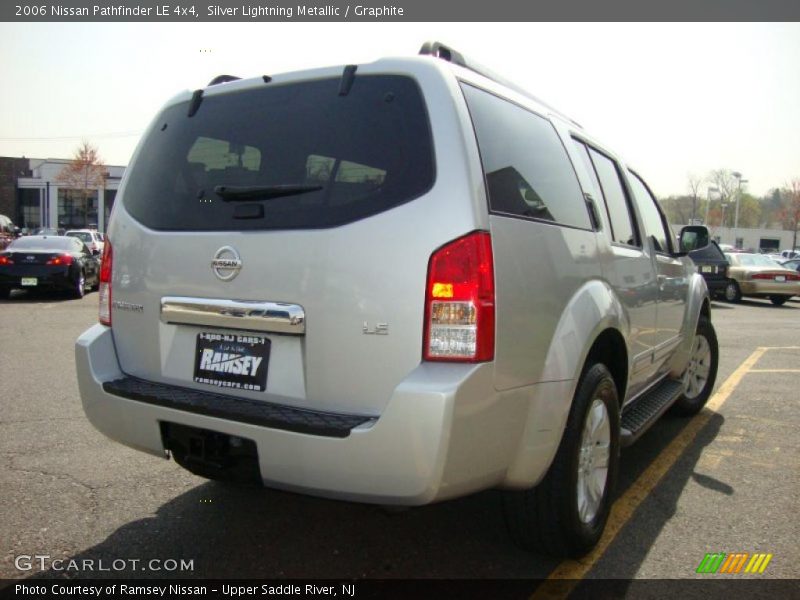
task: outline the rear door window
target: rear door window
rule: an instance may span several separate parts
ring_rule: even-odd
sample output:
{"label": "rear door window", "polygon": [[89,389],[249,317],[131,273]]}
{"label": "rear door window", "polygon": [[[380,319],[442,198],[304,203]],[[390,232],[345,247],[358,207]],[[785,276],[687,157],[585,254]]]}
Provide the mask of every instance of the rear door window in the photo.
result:
{"label": "rear door window", "polygon": [[435,166],[429,120],[420,88],[411,77],[396,75],[356,75],[349,93],[340,96],[340,78],[259,87],[204,97],[193,117],[188,116],[189,102],[168,107],[158,118],[131,168],[122,200],[131,215],[145,225],[156,230],[229,230],[326,228],[348,223],[392,208],[425,194],[434,184]]}
{"label": "rear door window", "polygon": [[672,249],[671,240],[672,236],[655,198],[650,192],[643,180],[635,173],[629,170],[629,181],[641,214],[646,234],[652,238],[655,250],[662,253],[670,253]]}
{"label": "rear door window", "polygon": [[594,171],[593,176],[599,184],[604,198],[607,213],[611,226],[612,241],[616,243],[631,246],[638,246],[639,242],[635,227],[633,214],[617,163],[607,156],[578,140],[573,139],[579,151],[588,158],[587,167]]}

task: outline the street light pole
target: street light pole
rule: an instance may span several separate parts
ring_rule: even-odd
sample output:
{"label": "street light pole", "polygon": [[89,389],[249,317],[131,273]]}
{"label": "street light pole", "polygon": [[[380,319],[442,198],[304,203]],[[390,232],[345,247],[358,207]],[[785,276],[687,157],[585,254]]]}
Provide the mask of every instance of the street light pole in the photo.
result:
{"label": "street light pole", "polygon": [[709,215],[709,211],[712,198],[712,192],[715,196],[719,195],[719,190],[715,187],[707,187],[707,200],[704,219],[704,225],[709,226],[709,220],[708,222]]}
{"label": "street light pole", "polygon": [[738,183],[737,188],[735,211],[734,231],[733,232],[734,242],[734,246],[738,248],[737,243],[736,245],[738,224],[739,210],[739,206],[741,195],[741,187],[742,183],[747,183],[747,179],[742,179],[742,174],[736,171],[732,171],[732,176],[736,178]]}

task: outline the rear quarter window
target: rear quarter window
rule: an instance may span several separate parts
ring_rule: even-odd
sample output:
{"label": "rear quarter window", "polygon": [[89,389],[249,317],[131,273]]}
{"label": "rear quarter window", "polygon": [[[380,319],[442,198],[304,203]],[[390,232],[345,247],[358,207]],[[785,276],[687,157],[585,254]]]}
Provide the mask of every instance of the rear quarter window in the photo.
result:
{"label": "rear quarter window", "polygon": [[591,229],[588,211],[573,167],[554,127],[547,119],[509,101],[467,84],[461,84],[474,126],[484,171],[490,208],[494,212],[546,221],[584,229]]}
{"label": "rear quarter window", "polygon": [[[413,78],[397,75],[356,75],[349,94],[339,95],[340,78],[334,78],[281,85],[270,85],[205,97],[193,117],[188,117],[188,102],[166,108],[142,146],[128,179],[122,202],[133,217],[150,228],[161,230],[229,230],[326,228],[348,223],[385,211],[425,194],[434,184],[435,166],[429,120],[421,91]],[[291,186],[307,190],[277,197],[223,198],[218,192],[220,186],[231,189]]]}

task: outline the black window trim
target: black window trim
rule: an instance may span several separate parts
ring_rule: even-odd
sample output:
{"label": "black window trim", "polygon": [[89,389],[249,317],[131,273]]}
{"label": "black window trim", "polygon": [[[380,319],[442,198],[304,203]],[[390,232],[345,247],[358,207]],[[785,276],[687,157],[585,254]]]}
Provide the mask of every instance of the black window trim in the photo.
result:
{"label": "black window trim", "polygon": [[[589,210],[577,172],[569,154],[557,129],[549,118],[532,109],[517,102],[465,79],[456,77],[469,116],[472,130],[481,165],[481,170],[487,206],[489,214],[509,218],[546,224],[575,230],[593,232],[597,231],[593,223],[594,220]],[[549,220],[492,209],[483,157],[472,112],[463,90],[464,84],[493,96],[500,100],[505,101],[519,108],[544,119],[553,129],[564,151],[566,157],[572,169],[578,188],[582,195],[581,200],[587,213],[589,227],[582,227],[553,220]]]}
{"label": "black window trim", "polygon": [[613,229],[613,225],[607,203],[605,191],[600,178],[590,154],[589,158],[595,173],[600,190],[603,195],[603,200],[608,218],[611,231],[611,237],[610,241],[611,245],[629,249],[643,250],[643,245],[641,233],[639,230],[638,214],[632,202],[632,192],[617,160],[606,151],[601,149],[594,143],[573,132],[572,139],[585,145],[587,149],[593,150],[611,161],[614,166],[623,191],[633,231],[637,244],[633,245],[616,241]]}

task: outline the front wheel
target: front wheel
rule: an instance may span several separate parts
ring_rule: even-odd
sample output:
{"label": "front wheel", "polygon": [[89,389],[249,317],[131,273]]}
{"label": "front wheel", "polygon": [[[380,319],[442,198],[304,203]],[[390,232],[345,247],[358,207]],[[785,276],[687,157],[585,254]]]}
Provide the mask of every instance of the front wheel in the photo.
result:
{"label": "front wheel", "polygon": [[525,549],[553,556],[577,558],[589,552],[598,542],[603,532],[610,510],[619,462],[619,405],[616,385],[606,365],[594,364],[585,369],[578,386],[562,439],[555,458],[547,474],[540,484],[528,490],[504,493],[504,509],[509,533],[516,543]]}
{"label": "front wheel", "polygon": [[715,383],[717,373],[719,356],[717,337],[710,319],[701,315],[699,319],[691,350],[689,361],[683,376],[685,388],[684,394],[673,405],[671,409],[673,413],[682,416],[691,416],[699,412],[709,399]]}

